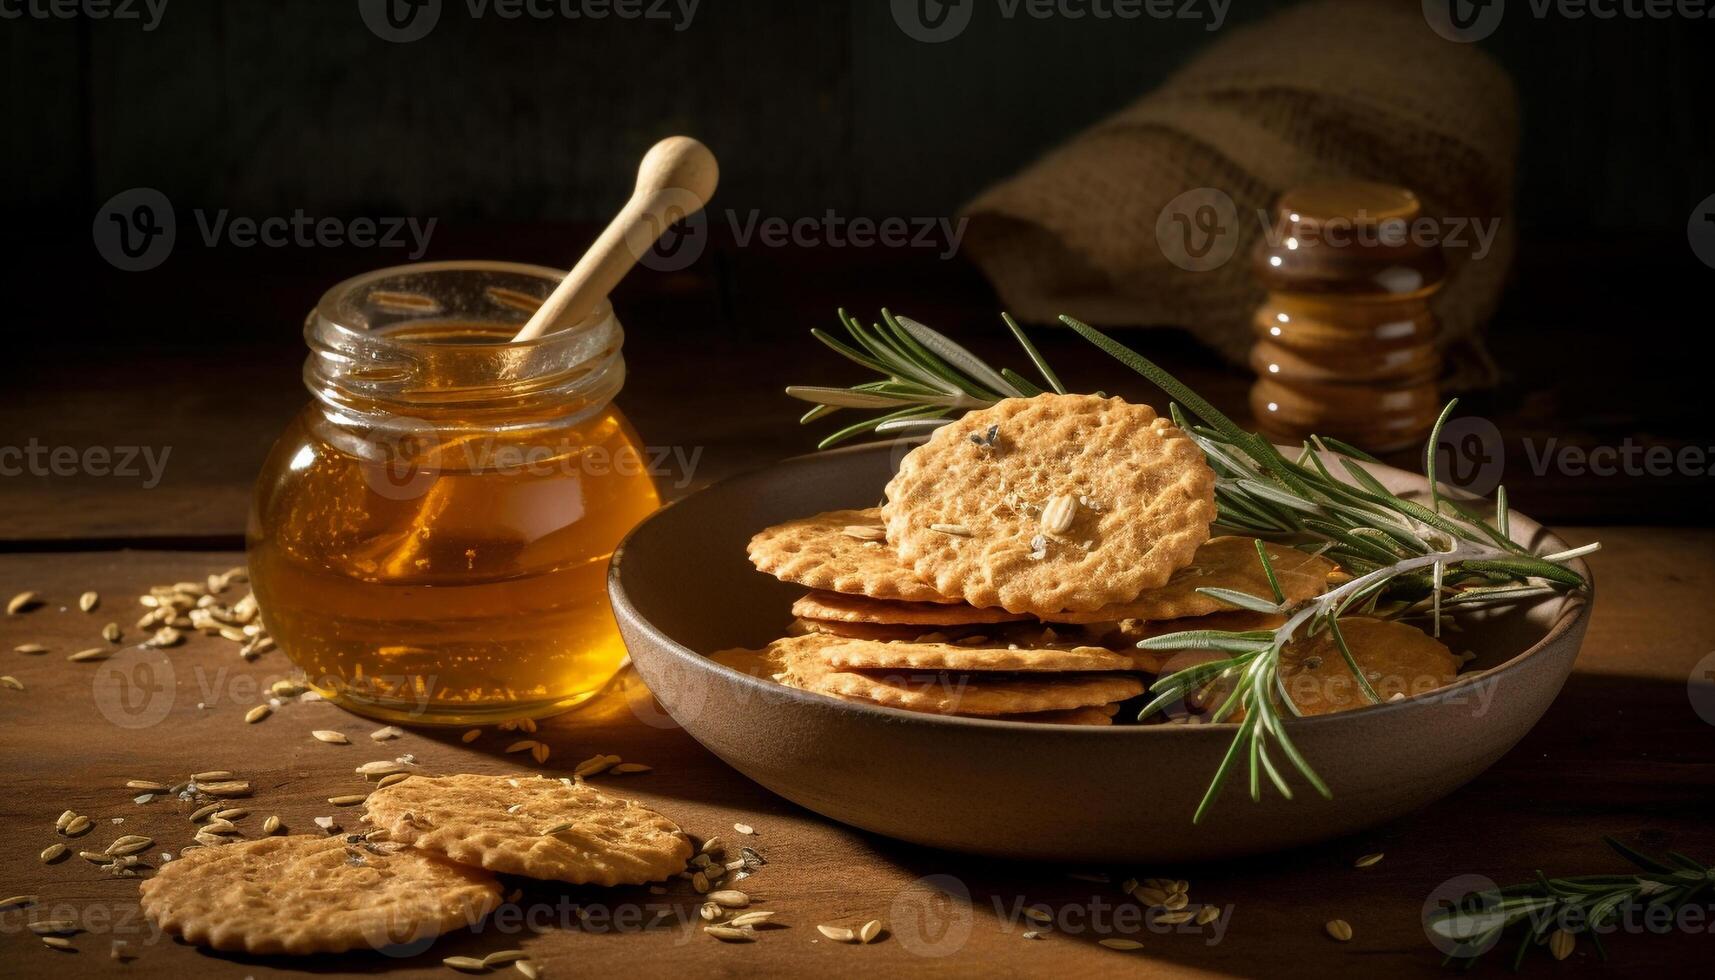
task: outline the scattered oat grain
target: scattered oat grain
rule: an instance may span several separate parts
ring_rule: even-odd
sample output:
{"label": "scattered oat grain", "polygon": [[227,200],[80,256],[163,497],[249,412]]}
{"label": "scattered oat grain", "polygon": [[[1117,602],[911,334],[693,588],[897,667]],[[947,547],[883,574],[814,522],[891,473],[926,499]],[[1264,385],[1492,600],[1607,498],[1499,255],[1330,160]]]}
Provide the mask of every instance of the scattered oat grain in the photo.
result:
{"label": "scattered oat grain", "polygon": [[743,908],[748,906],[750,900],[748,895],[741,891],[729,889],[711,892],[707,896],[707,900],[725,908]]}
{"label": "scattered oat grain", "polygon": [[1143,948],[1143,944],[1133,940],[1113,938],[1106,938],[1098,941],[1099,944],[1107,948],[1122,951],[1129,951]]}

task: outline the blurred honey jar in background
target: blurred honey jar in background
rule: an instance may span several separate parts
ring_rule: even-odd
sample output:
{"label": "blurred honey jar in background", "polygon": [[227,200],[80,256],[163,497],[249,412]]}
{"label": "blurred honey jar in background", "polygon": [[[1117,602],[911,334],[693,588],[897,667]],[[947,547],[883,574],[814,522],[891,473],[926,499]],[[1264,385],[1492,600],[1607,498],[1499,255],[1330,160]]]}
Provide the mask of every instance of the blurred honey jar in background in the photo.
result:
{"label": "blurred honey jar in background", "polygon": [[513,336],[563,278],[558,270],[496,262],[452,262],[389,268],[337,284],[306,319],[308,405],[279,438],[258,481],[248,536],[253,588],[272,636],[318,692],[358,712],[387,720],[466,725],[551,714],[591,697],[611,679],[625,656],[604,588],[608,558],[623,535],[659,503],[632,427],[611,403],[624,381],[623,331],[606,301],[575,323],[523,342]]}
{"label": "blurred honey jar in background", "polygon": [[1387,452],[1421,444],[1441,409],[1437,381],[1443,365],[1436,344],[1437,326],[1428,301],[1443,285],[1446,269],[1438,243],[1424,231],[1420,200],[1408,189],[1366,182],[1340,182],[1301,186],[1281,195],[1272,233],[1259,242],[1253,254],[1254,272],[1269,294],[1252,319],[1256,340],[1249,359],[1258,376],[1250,396],[1259,431],[1279,442],[1298,443],[1311,433],[1334,437],[1369,451]]}

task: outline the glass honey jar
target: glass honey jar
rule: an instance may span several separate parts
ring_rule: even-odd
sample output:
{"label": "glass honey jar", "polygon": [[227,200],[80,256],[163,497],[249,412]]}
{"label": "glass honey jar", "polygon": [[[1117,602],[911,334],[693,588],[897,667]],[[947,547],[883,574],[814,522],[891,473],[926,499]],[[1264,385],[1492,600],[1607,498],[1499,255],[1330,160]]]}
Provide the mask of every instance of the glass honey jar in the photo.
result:
{"label": "glass honey jar", "polygon": [[251,583],[270,633],[316,691],[360,713],[393,721],[469,725],[556,713],[591,697],[611,679],[625,655],[604,590],[607,559],[623,535],[660,503],[637,436],[612,401],[624,382],[623,329],[606,303],[582,321],[521,343],[511,338],[564,275],[555,269],[493,262],[445,262],[384,269],[343,282],[327,292],[307,318],[305,382],[313,398],[274,445],[258,480],[248,529]]}

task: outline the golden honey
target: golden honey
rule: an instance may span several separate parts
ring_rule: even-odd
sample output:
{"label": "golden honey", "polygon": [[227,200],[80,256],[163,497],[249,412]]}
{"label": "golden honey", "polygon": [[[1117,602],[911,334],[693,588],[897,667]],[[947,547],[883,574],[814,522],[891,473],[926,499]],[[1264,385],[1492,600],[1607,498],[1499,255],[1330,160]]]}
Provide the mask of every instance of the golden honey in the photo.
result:
{"label": "golden honey", "polygon": [[317,690],[360,712],[391,720],[465,725],[553,713],[590,697],[612,677],[625,654],[604,591],[607,560],[621,537],[659,503],[637,436],[610,400],[624,377],[618,324],[605,308],[583,323],[519,345],[508,340],[558,276],[549,269],[460,262],[383,271],[331,290],[305,328],[313,351],[304,375],[315,399],[286,429],[263,468],[251,519],[250,564],[253,586],[271,635]]}

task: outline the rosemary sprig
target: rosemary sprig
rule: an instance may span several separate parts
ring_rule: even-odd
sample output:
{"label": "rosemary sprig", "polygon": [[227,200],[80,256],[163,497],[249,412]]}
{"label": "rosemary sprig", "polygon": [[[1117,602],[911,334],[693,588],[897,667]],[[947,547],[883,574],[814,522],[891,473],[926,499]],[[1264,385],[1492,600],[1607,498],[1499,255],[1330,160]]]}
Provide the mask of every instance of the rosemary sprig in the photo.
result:
{"label": "rosemary sprig", "polygon": [[[1434,446],[1457,401],[1450,402],[1436,423],[1425,452],[1425,471],[1432,488],[1429,506],[1393,493],[1362,465],[1375,459],[1335,439],[1312,436],[1291,460],[1262,436],[1246,431],[1178,379],[1133,350],[1073,317],[1060,317],[1068,327],[1169,394],[1172,420],[1198,444],[1215,473],[1219,528],[1324,554],[1354,577],[1296,606],[1285,602],[1266,551],[1257,549],[1274,598],[1217,589],[1199,590],[1236,607],[1283,616],[1277,629],[1245,632],[1188,631],[1151,638],[1137,645],[1156,650],[1203,649],[1230,655],[1159,678],[1139,720],[1221,681],[1232,688],[1209,719],[1221,723],[1243,710],[1234,738],[1192,819],[1201,820],[1242,758],[1248,767],[1250,795],[1260,800],[1263,776],[1287,799],[1292,789],[1268,752],[1272,743],[1312,787],[1327,797],[1331,791],[1292,743],[1283,719],[1299,714],[1281,678],[1281,654],[1288,643],[1326,630],[1368,699],[1379,701],[1339,631],[1339,618],[1350,613],[1377,614],[1383,602],[1394,615],[1426,611],[1438,636],[1444,607],[1513,602],[1584,586],[1584,579],[1566,563],[1598,548],[1596,544],[1541,557],[1509,539],[1505,491],[1501,489],[1492,521],[1447,494],[1435,481]],[[807,422],[846,408],[888,409],[885,413],[846,426],[822,441],[823,448],[865,432],[910,433],[939,426],[953,413],[987,406],[1005,397],[1029,397],[1045,390],[1008,368],[997,371],[948,338],[921,323],[883,311],[882,322],[867,328],[842,310],[839,317],[857,348],[818,330],[812,333],[841,355],[885,377],[846,388],[792,386],[787,393],[818,405],[803,418]],[[1004,321],[1052,391],[1064,393],[1063,385],[1019,326],[1004,314]]]}
{"label": "rosemary sprig", "polygon": [[[846,408],[887,409],[885,413],[844,427],[823,439],[817,446],[824,449],[871,431],[898,435],[941,424],[951,413],[986,407],[1003,398],[1037,395],[1044,390],[1010,369],[995,370],[953,340],[911,319],[882,310],[882,322],[868,327],[841,309],[837,315],[855,346],[819,329],[812,329],[812,336],[848,360],[886,377],[882,380],[841,388],[789,386],[786,394],[817,405],[800,420],[807,423]],[[1063,387],[1015,323],[1007,322],[1052,389],[1064,393]]]}
{"label": "rosemary sprig", "polygon": [[1430,914],[1426,926],[1448,952],[1443,964],[1456,963],[1467,969],[1498,943],[1507,930],[1523,925],[1512,963],[1516,971],[1530,949],[1562,932],[1569,943],[1586,933],[1603,959],[1608,958],[1600,936],[1605,926],[1641,911],[1665,908],[1675,911],[1706,891],[1715,879],[1715,868],[1674,851],[1661,858],[1648,856],[1611,837],[1603,837],[1607,844],[1641,870],[1635,874],[1548,878],[1539,871],[1534,881],[1473,893]]}

